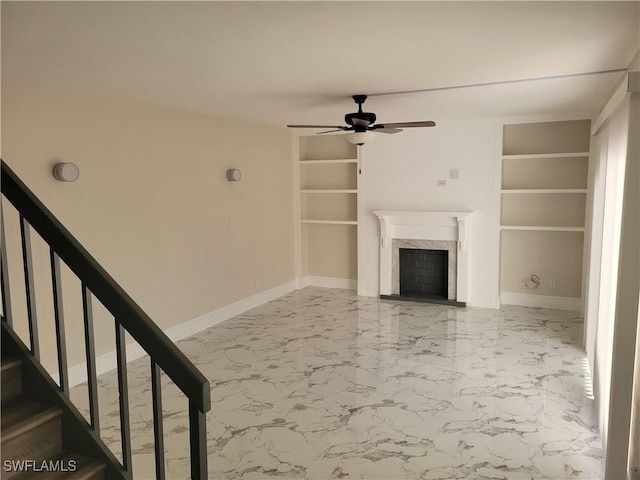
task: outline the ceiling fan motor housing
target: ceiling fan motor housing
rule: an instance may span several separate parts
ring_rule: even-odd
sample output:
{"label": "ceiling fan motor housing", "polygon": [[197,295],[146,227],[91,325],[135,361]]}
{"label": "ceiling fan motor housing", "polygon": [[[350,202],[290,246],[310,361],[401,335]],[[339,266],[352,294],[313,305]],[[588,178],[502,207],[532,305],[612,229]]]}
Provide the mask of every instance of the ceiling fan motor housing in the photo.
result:
{"label": "ceiling fan motor housing", "polygon": [[365,131],[368,126],[374,124],[376,120],[376,114],[369,112],[358,112],[356,113],[350,113],[345,115],[345,122],[349,125],[355,127],[356,131]]}

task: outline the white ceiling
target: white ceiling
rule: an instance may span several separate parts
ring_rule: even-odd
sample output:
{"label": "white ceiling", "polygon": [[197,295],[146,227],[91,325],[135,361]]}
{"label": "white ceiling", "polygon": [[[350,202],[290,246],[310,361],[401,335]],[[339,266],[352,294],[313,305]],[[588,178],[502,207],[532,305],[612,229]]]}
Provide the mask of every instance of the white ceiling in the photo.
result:
{"label": "white ceiling", "polygon": [[[14,2],[2,1],[2,77],[4,91],[15,82],[49,84],[81,91],[95,92],[217,116],[277,126],[293,123],[342,124],[343,114],[356,109],[349,96],[356,93],[375,94],[554,76],[561,76],[626,68],[640,46],[640,2],[556,2],[552,1],[510,2],[343,1],[339,2]],[[375,111],[382,122],[433,120],[458,117],[533,115],[560,113],[594,115],[604,104],[622,77],[620,72],[417,93],[375,96],[368,99],[365,110]]]}

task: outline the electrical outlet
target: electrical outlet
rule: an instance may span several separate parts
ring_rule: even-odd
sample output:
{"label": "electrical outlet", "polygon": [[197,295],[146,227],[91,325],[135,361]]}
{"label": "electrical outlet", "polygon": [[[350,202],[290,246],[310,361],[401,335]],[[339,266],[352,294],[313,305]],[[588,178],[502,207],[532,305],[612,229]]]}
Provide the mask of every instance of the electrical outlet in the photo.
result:
{"label": "electrical outlet", "polygon": [[441,187],[446,186],[447,186],[447,180],[445,179],[441,179],[437,180],[437,186]]}
{"label": "electrical outlet", "polygon": [[548,282],[549,288],[554,289],[558,288],[557,287],[557,279],[553,278],[550,278]]}
{"label": "electrical outlet", "polygon": [[233,217],[229,217],[229,230],[235,230],[237,227],[237,222],[235,218]]}
{"label": "electrical outlet", "polygon": [[450,169],[449,172],[449,179],[459,179],[460,171],[459,169]]}

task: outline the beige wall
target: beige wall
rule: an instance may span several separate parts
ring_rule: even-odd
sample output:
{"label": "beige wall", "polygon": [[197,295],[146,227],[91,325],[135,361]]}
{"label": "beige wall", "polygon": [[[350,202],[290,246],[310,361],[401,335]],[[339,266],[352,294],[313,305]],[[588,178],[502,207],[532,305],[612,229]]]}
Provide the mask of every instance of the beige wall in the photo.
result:
{"label": "beige wall", "polygon": [[[2,157],[161,328],[166,329],[295,278],[293,247],[293,184],[291,162],[291,135],[284,129],[262,127],[93,96],[87,97],[63,91],[2,85]],[[75,162],[81,169],[80,179],[74,183],[55,182],[50,170],[57,161]],[[83,348],[81,322],[69,317],[70,365],[84,361],[78,349]],[[42,292],[47,291],[48,257],[44,245],[36,246],[36,258]],[[112,325],[105,323],[96,327],[100,353],[112,349]],[[225,180],[226,169],[232,167],[242,169],[242,181],[232,184]],[[70,316],[79,316],[78,296],[67,301]],[[17,225],[16,213],[5,207],[8,228]],[[13,260],[16,269],[20,265],[16,250]],[[44,325],[53,322],[43,314],[41,320]],[[41,336],[52,336],[52,325]],[[80,286],[70,284],[71,296]]]}
{"label": "beige wall", "polygon": [[303,226],[304,234],[306,238],[305,251],[305,275],[340,278],[345,279],[357,279],[357,236],[356,225],[321,225],[311,224]]}
{"label": "beige wall", "polygon": [[575,121],[571,119],[570,121],[547,123],[528,123],[507,125],[504,130],[503,143],[503,155],[531,154],[571,153],[588,151],[590,138],[590,120]]}
{"label": "beige wall", "polygon": [[[503,230],[501,238],[501,281],[502,291],[524,294],[576,298],[580,298],[581,288],[583,248],[583,232],[528,231],[508,230]],[[522,280],[530,278],[532,274],[538,275],[541,280],[540,286],[535,289],[523,285]],[[556,279],[557,288],[553,289],[549,287],[549,279]]]}

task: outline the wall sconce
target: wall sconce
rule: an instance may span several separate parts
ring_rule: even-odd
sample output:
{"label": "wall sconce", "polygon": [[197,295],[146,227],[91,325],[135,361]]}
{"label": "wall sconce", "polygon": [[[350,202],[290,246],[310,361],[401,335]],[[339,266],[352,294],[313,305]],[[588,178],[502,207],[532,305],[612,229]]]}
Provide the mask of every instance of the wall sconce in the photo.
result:
{"label": "wall sconce", "polygon": [[228,169],[226,173],[226,177],[229,182],[239,182],[241,178],[241,171],[238,169]]}
{"label": "wall sconce", "polygon": [[73,163],[57,163],[53,168],[53,175],[55,179],[61,182],[73,182],[78,179],[80,174],[79,169],[77,165]]}

